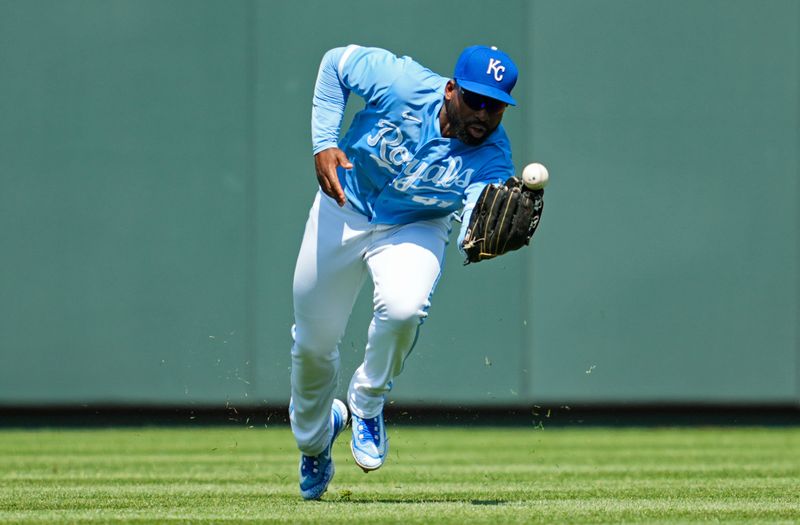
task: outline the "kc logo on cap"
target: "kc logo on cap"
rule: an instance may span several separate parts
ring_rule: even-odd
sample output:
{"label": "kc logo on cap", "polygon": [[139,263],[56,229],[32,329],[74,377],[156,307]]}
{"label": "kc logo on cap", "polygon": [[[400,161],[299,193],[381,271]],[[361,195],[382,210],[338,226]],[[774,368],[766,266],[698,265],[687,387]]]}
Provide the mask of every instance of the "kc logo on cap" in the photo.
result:
{"label": "kc logo on cap", "polygon": [[493,73],[494,79],[499,82],[503,80],[503,73],[506,68],[501,65],[501,61],[490,57],[488,67],[486,73],[489,74]]}
{"label": "kc logo on cap", "polygon": [[515,99],[511,96],[511,92],[517,80],[518,70],[512,59],[507,54],[495,47],[481,46],[472,46],[465,49],[459,57],[454,70],[454,80],[465,90],[504,102],[511,105],[516,105]]}

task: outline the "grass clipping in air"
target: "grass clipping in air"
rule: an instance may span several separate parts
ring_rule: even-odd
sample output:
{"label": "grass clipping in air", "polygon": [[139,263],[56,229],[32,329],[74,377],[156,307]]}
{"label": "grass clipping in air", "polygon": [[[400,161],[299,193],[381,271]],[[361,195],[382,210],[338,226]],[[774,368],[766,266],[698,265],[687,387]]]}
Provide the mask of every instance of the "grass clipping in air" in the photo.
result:
{"label": "grass clipping in air", "polygon": [[61,430],[43,431],[8,430],[0,432],[0,523],[52,523],[59,522],[148,523],[171,522],[353,523],[678,523],[716,521],[731,523],[797,522],[800,518],[800,428],[606,429],[443,428],[389,427],[391,452],[383,469],[366,475],[354,465],[347,443],[350,431],[343,434],[334,449],[337,474],[321,502],[301,501],[297,485],[298,455],[289,428],[200,428],[190,429]]}

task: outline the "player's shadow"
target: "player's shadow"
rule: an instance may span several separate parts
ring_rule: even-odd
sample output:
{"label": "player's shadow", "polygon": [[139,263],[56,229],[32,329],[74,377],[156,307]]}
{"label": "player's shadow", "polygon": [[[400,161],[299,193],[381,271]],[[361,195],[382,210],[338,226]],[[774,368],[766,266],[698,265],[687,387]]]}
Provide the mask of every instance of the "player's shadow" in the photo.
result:
{"label": "player's shadow", "polygon": [[421,499],[409,498],[405,499],[399,498],[358,498],[348,494],[341,494],[338,499],[334,499],[326,500],[330,503],[367,504],[381,503],[398,504],[424,504],[447,503],[461,502],[470,504],[476,506],[501,506],[510,502],[506,500],[494,499],[467,499],[455,497],[451,498],[429,498]]}

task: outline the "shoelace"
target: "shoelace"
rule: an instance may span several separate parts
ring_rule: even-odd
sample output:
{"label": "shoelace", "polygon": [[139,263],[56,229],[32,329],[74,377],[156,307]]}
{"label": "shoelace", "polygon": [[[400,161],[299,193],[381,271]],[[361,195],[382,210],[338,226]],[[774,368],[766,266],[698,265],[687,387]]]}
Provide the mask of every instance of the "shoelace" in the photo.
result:
{"label": "shoelace", "polygon": [[376,446],[380,446],[379,417],[371,418],[358,419],[358,423],[359,439],[363,441],[372,441]]}
{"label": "shoelace", "polygon": [[301,471],[304,475],[317,474],[319,473],[320,460],[323,458],[324,454],[317,456],[310,456],[302,455],[301,466]]}

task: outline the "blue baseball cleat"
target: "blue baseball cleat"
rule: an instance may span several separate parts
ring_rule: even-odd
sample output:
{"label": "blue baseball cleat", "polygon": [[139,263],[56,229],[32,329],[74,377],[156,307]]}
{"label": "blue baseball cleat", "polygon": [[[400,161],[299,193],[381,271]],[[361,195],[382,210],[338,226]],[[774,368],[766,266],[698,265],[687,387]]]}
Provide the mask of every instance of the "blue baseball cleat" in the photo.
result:
{"label": "blue baseball cleat", "polygon": [[373,418],[361,418],[352,414],[352,429],[353,437],[351,441],[351,450],[356,463],[360,466],[365,473],[380,468],[384,462],[388,451],[388,442],[382,413]]}
{"label": "blue baseball cleat", "polygon": [[348,422],[348,411],[346,406],[341,400],[334,399],[331,411],[331,422],[333,434],[330,443],[321,454],[314,456],[301,455],[299,470],[301,496],[307,500],[319,500],[326,490],[335,473],[334,463],[331,456],[333,442],[346,427]]}

